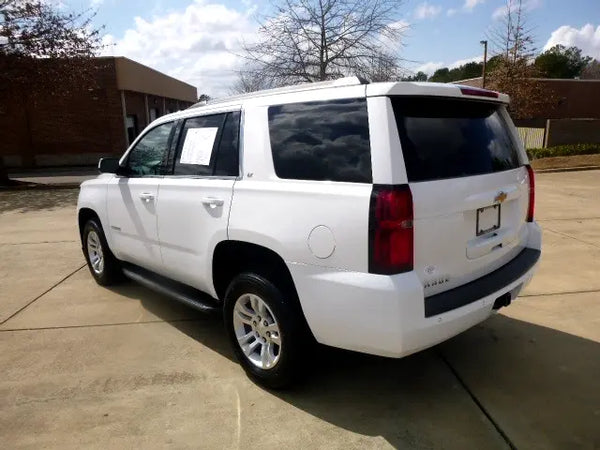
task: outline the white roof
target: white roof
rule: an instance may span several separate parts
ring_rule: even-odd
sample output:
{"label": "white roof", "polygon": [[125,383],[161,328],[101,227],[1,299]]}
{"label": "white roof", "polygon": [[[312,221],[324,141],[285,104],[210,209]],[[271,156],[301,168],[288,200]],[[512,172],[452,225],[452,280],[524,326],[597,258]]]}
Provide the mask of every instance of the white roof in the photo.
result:
{"label": "white roof", "polygon": [[505,103],[509,103],[508,95],[470,86],[445,83],[421,82],[396,82],[368,83],[357,77],[348,77],[335,80],[301,84],[266,90],[199,103],[186,110],[163,116],[159,120],[164,121],[187,117],[212,111],[232,110],[240,108],[243,104],[248,102],[266,104],[288,103],[292,97],[298,102],[298,93],[311,93],[313,98],[316,92],[320,92],[319,97],[330,99],[338,95],[343,98],[362,96],[370,97],[402,95],[451,97]]}

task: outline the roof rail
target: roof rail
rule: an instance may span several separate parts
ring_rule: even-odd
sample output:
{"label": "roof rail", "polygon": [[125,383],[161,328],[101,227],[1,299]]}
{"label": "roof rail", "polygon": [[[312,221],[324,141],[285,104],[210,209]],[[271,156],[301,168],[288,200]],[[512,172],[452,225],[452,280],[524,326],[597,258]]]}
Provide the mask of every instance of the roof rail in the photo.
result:
{"label": "roof rail", "polygon": [[259,91],[212,100],[199,102],[191,106],[190,108],[228,102],[233,102],[240,100],[255,98],[269,95],[273,95],[297,92],[335,87],[354,86],[364,84],[368,84],[368,81],[358,76],[350,76],[333,80],[329,80],[317,82],[309,82],[300,84]]}

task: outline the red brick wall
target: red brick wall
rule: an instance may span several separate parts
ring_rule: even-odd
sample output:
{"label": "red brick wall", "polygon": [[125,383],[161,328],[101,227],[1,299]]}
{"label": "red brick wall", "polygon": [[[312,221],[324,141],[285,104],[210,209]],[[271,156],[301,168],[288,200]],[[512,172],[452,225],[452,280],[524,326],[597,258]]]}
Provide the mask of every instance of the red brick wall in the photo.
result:
{"label": "red brick wall", "polygon": [[557,145],[580,143],[600,143],[600,119],[549,119],[547,125],[547,138],[546,146],[550,147]]}
{"label": "red brick wall", "polygon": [[[78,86],[66,92],[65,83],[59,79],[51,79],[38,94],[12,85],[0,84],[0,154],[6,167],[19,167],[85,165],[96,164],[99,157],[106,155],[121,155],[127,146],[120,92],[117,88],[114,58],[102,58],[97,60],[93,75],[95,88]],[[146,117],[145,94],[126,91],[125,96],[127,114],[136,114],[139,134],[147,124]],[[168,110],[176,111],[192,104],[180,101],[148,95],[148,106],[158,108],[160,116],[164,115],[163,102]],[[46,61],[31,61],[31,64],[46,64]],[[36,66],[36,72],[43,70],[43,66]]]}
{"label": "red brick wall", "polygon": [[102,60],[94,70],[95,89],[90,87],[72,88],[66,93],[60,79],[50,82],[42,93],[36,93],[9,89],[0,94],[1,101],[8,113],[1,116],[0,133],[8,138],[1,141],[0,148],[0,156],[4,157],[7,166],[21,166],[25,167],[55,165],[94,164],[100,155],[119,154],[125,147],[125,138],[120,97],[116,87],[114,62],[110,60]]}

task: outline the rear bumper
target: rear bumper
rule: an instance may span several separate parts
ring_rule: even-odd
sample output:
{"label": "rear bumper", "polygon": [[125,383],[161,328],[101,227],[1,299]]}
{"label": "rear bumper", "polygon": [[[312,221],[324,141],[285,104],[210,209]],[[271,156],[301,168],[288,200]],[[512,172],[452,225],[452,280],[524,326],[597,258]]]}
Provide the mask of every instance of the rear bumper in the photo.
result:
{"label": "rear bumper", "polygon": [[536,249],[526,248],[522,252],[509,262],[495,271],[469,283],[433,296],[426,297],[424,301],[425,305],[425,317],[431,317],[457,308],[466,305],[486,296],[492,295],[501,290],[506,286],[517,280],[529,271],[538,261],[540,257],[541,251]]}
{"label": "rear bumper", "polygon": [[320,343],[351,350],[391,357],[401,357],[429,347],[452,337],[490,317],[496,298],[510,293],[512,299],[516,298],[522,289],[532,278],[540,255],[541,233],[537,224],[531,223],[529,232],[528,247],[510,262],[492,273],[470,283],[442,294],[425,298],[422,284],[414,272],[390,276],[342,271],[292,263],[288,265],[296,286],[306,319],[315,337]]}

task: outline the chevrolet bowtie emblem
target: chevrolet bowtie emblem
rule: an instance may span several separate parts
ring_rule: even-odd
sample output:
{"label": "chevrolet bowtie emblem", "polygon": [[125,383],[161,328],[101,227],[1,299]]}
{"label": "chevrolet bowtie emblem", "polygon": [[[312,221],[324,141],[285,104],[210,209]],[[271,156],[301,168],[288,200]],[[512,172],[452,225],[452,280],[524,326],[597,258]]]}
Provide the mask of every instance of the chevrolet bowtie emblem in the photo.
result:
{"label": "chevrolet bowtie emblem", "polygon": [[500,191],[496,196],[494,199],[494,202],[502,203],[505,201],[507,197],[507,193]]}

